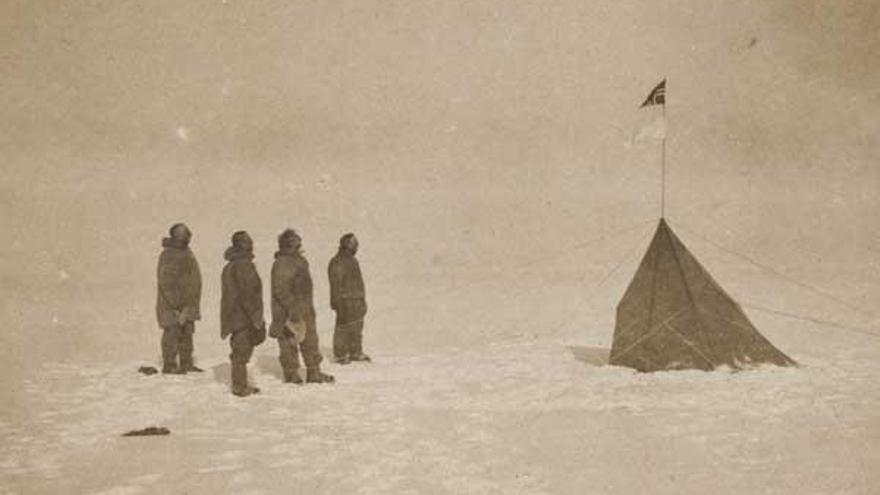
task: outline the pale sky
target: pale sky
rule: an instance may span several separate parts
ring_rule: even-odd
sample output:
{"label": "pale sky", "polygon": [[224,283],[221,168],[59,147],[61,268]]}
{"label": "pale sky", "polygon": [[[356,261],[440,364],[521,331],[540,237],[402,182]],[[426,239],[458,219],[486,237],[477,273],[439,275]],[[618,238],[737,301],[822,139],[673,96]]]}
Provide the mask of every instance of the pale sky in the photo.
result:
{"label": "pale sky", "polygon": [[[880,5],[875,1],[731,1],[687,0],[658,2],[412,1],[5,1],[0,5],[0,89],[1,223],[7,236],[0,268],[8,284],[81,283],[100,291],[123,283],[146,308],[151,302],[158,242],[172,222],[187,221],[195,233],[194,247],[208,278],[217,276],[230,232],[242,228],[253,232],[262,264],[270,262],[276,234],[289,225],[300,230],[319,274],[343,231],[361,233],[367,269],[378,279],[502,270],[614,228],[657,216],[659,144],[632,140],[641,128],[662,115],[658,108],[637,109],[651,87],[667,77],[669,218],[773,263],[794,259],[779,246],[803,246],[825,263],[855,271],[867,264],[870,284],[878,278],[880,153]],[[830,276],[825,282],[841,297],[865,298],[875,289]],[[796,259],[801,268],[816,257]]]}

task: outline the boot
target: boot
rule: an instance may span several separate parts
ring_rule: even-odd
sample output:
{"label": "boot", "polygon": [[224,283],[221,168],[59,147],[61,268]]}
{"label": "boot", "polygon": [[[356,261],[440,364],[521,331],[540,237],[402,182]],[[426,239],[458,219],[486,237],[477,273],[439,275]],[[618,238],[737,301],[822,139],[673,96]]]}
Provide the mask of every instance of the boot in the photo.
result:
{"label": "boot", "polygon": [[260,393],[260,388],[251,386],[247,386],[243,389],[239,390],[233,390],[233,395],[240,397],[245,397]]}
{"label": "boot", "polygon": [[362,352],[359,353],[351,356],[350,359],[353,362],[371,362],[371,358],[369,356]]}
{"label": "boot", "polygon": [[180,367],[184,372],[203,372],[204,370],[194,365],[191,360],[182,360]]}
{"label": "boot", "polygon": [[162,370],[162,374],[186,374],[186,370],[183,369],[174,365],[164,365]]}
{"label": "boot", "polygon": [[345,356],[341,357],[338,357],[334,359],[337,364],[344,365],[350,364],[351,360],[350,360],[349,356]]}
{"label": "boot", "polygon": [[233,362],[231,365],[231,379],[232,391],[234,395],[242,397],[257,393],[259,390],[254,387],[249,386],[247,380],[247,371],[246,364]]}
{"label": "boot", "polygon": [[295,369],[288,372],[286,370],[284,373],[284,383],[290,383],[300,385],[304,383],[297,369]]}
{"label": "boot", "polygon": [[321,372],[320,367],[308,367],[307,370],[307,376],[306,381],[309,383],[332,383],[336,380],[332,375]]}

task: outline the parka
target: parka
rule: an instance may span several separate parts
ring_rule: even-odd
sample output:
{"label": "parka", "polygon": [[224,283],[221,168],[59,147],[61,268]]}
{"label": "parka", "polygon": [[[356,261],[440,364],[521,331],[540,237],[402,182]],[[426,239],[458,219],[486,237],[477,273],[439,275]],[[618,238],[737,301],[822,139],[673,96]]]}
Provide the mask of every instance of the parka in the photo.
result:
{"label": "parka", "polygon": [[262,283],[253,260],[253,254],[249,251],[244,251],[234,246],[227,249],[224,257],[228,261],[222,272],[221,279],[222,286],[221,303],[221,338],[225,338],[229,335],[252,328],[260,328],[265,324],[263,316]]}
{"label": "parka", "polygon": [[276,252],[271,274],[272,318],[269,335],[277,339],[285,335],[285,322],[290,321],[296,321],[316,318],[313,301],[313,284],[309,270],[309,263],[297,249],[282,249]]}
{"label": "parka", "polygon": [[200,319],[200,303],[202,283],[199,266],[193,253],[187,245],[172,238],[165,238],[162,243],[163,249],[158,259],[157,274],[157,295],[156,312],[158,324],[162,329],[178,324],[178,315],[184,314],[189,321],[196,321]]}

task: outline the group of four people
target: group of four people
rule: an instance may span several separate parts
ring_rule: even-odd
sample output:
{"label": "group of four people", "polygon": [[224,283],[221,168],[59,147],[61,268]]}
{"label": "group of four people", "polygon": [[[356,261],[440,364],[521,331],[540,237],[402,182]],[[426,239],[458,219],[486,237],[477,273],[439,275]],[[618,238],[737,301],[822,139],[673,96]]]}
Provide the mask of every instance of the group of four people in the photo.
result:
{"label": "group of four people", "polygon": [[[334,377],[321,371],[320,365],[323,359],[319,349],[313,294],[313,286],[308,263],[302,253],[302,240],[296,231],[287,228],[279,236],[271,276],[271,300],[272,320],[267,333],[278,341],[280,362],[285,383],[302,384],[304,380],[299,373],[301,352],[306,369],[305,383],[331,383]],[[193,344],[194,322],[200,320],[201,277],[197,261],[189,246],[192,234],[186,224],[178,223],[171,227],[168,238],[163,239],[157,270],[158,285],[157,318],[163,333],[161,341],[164,374],[179,374],[203,371],[193,362]],[[255,347],[264,340],[267,332],[264,317],[261,279],[253,262],[253,241],[246,231],[238,231],[233,234],[225,255],[227,263],[222,272],[221,321],[221,339],[229,336],[232,392],[238,396],[247,396],[260,391],[248,384],[246,367]],[[354,234],[349,233],[340,237],[339,250],[329,263],[330,304],[336,315],[333,343],[334,357],[339,364],[371,360],[362,350],[363,321],[367,311],[363,278],[357,258],[358,241]]]}

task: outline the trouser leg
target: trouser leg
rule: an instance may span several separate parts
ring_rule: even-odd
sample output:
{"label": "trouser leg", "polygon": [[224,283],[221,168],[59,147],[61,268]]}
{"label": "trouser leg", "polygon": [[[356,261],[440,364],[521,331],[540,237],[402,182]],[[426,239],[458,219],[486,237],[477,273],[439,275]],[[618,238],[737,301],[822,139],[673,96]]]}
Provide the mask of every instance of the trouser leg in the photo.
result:
{"label": "trouser leg", "polygon": [[359,356],[363,353],[362,344],[363,324],[363,320],[352,322],[349,327],[349,351],[351,356]]}
{"label": "trouser leg", "polygon": [[289,380],[294,374],[298,373],[298,369],[300,365],[297,346],[294,338],[289,336],[285,336],[277,339],[279,350],[279,359],[283,372],[285,380]]}
{"label": "trouser leg", "polygon": [[306,335],[300,347],[306,367],[311,368],[319,366],[323,359],[319,347],[319,340],[316,328],[316,323],[314,315],[312,315],[306,319]]}
{"label": "trouser leg", "polygon": [[178,342],[179,364],[181,368],[186,369],[193,367],[193,345],[194,323],[190,321],[181,327],[178,337]]}
{"label": "trouser leg", "polygon": [[340,323],[338,314],[337,316],[337,322],[334,329],[333,340],[333,349],[334,357],[338,360],[347,359],[350,353],[349,348],[349,340],[345,325]]}
{"label": "trouser leg", "polygon": [[247,388],[247,372],[246,365],[242,363],[232,362],[231,367],[231,384],[233,393],[240,394],[244,393]]}
{"label": "trouser leg", "polygon": [[247,373],[247,365],[254,349],[250,343],[247,329],[233,333],[230,337],[231,355],[230,353],[231,367],[231,380],[233,393],[244,393],[248,390]]}
{"label": "trouser leg", "polygon": [[161,346],[163,362],[163,371],[171,371],[178,369],[177,355],[178,357],[180,327],[177,325],[172,325],[164,328],[161,341]]}

